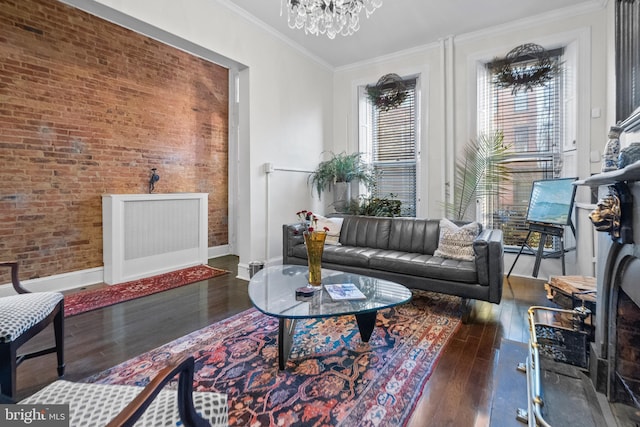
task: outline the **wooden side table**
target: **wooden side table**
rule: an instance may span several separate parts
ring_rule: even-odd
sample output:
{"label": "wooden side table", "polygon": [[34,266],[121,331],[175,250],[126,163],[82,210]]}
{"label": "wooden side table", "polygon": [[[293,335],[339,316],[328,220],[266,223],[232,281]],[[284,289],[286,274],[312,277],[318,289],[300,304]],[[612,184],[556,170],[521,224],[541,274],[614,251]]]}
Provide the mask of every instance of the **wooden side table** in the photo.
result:
{"label": "wooden side table", "polygon": [[[547,298],[557,304],[562,308],[572,310],[574,309],[582,315],[580,319],[555,319],[565,324],[573,322],[575,327],[588,332],[589,340],[593,341],[594,337],[595,319],[597,295],[596,292],[596,278],[589,276],[576,276],[551,276],[548,283],[545,283],[545,288],[547,292]],[[574,323],[579,320],[579,324]]]}
{"label": "wooden side table", "polygon": [[545,283],[545,288],[547,292],[547,298],[564,308],[573,309],[576,300],[585,305],[594,312],[596,303],[596,278],[588,276],[551,276],[548,283]]}

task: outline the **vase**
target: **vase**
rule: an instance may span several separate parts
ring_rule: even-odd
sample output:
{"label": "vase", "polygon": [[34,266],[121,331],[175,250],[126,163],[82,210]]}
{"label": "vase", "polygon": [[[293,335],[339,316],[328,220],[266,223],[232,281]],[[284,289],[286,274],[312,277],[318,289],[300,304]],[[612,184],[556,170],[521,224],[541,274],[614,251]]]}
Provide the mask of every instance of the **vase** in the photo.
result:
{"label": "vase", "polygon": [[337,182],[333,184],[333,207],[337,212],[344,213],[348,212],[349,207],[351,200],[351,182]]}
{"label": "vase", "polygon": [[321,266],[322,256],[327,232],[321,231],[313,231],[311,232],[305,232],[304,236],[307,253],[309,272],[309,276],[308,281],[311,286],[321,286]]}
{"label": "vase", "polygon": [[618,169],[622,169],[629,165],[633,164],[640,159],[640,142],[632,142],[626,147],[621,149],[619,154],[618,163]]}
{"label": "vase", "polygon": [[612,171],[618,169],[619,156],[620,152],[620,143],[619,138],[622,128],[616,126],[612,126],[610,130],[608,135],[609,139],[605,146],[601,172],[607,172]]}

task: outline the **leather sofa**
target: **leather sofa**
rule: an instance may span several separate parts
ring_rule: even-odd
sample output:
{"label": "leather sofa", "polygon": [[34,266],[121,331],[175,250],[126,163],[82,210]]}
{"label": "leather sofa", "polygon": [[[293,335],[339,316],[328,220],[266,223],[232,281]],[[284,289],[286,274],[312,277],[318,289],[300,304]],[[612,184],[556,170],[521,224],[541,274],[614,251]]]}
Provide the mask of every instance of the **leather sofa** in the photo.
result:
{"label": "leather sofa", "polygon": [[[325,245],[321,267],[331,269],[376,277],[393,281],[412,288],[459,296],[465,299],[489,301],[497,304],[501,302],[504,267],[502,230],[482,229],[473,242],[474,261],[465,261],[434,256],[440,238],[440,221],[431,219],[374,217],[344,215],[339,237],[339,245]],[[307,265],[307,261],[303,235],[303,224],[283,224],[283,264]]]}

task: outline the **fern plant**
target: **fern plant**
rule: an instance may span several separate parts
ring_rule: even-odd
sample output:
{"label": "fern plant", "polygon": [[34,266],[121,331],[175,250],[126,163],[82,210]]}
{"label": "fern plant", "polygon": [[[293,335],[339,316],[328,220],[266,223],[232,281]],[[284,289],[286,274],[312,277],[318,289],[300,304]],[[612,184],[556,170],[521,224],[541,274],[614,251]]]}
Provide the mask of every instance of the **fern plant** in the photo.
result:
{"label": "fern plant", "polygon": [[308,177],[308,182],[316,191],[319,198],[322,192],[326,190],[334,184],[338,182],[350,182],[357,179],[369,189],[375,184],[375,175],[371,167],[362,160],[362,153],[354,153],[350,154],[342,153],[337,154],[331,153],[332,157],[328,160],[321,162],[313,173]]}
{"label": "fern plant", "polygon": [[448,217],[457,220],[464,220],[469,207],[474,203],[476,199],[491,196],[499,196],[504,188],[504,184],[510,180],[509,170],[504,164],[509,147],[504,145],[504,139],[502,131],[497,131],[491,134],[482,134],[476,139],[469,142],[464,148],[463,155],[457,159],[455,171],[455,181],[453,202],[445,203],[445,212]]}

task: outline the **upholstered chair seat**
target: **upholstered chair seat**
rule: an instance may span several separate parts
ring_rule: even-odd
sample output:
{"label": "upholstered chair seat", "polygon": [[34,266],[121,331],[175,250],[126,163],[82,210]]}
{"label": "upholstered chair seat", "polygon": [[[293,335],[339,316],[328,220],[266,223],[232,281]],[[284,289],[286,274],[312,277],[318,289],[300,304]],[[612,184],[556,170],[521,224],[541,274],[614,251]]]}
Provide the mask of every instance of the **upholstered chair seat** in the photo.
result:
{"label": "upholstered chair seat", "polygon": [[[63,376],[65,367],[64,362],[64,296],[58,292],[31,292],[21,286],[18,276],[18,262],[0,262],[0,267],[10,267],[12,285],[17,294],[0,298],[0,392],[11,399],[15,399],[17,376],[17,367],[25,360],[55,352],[57,357],[57,368],[58,376]],[[55,340],[54,346],[17,355],[19,348],[33,337],[49,326],[53,324]]]}
{"label": "upholstered chair seat", "polygon": [[40,292],[34,293],[14,295],[0,298],[0,342],[5,343],[14,341],[35,325],[40,322],[48,316],[64,298],[62,293],[57,292]]}
{"label": "upholstered chair seat", "polygon": [[[57,380],[35,394],[19,402],[19,404],[68,404],[70,425],[93,427],[112,425],[129,425],[155,427],[166,426],[198,426],[203,425],[228,426],[227,395],[221,393],[192,391],[193,371],[193,358],[189,356],[179,364],[174,363],[163,369],[146,387],[134,386],[70,382],[65,380]],[[178,390],[162,389],[163,386],[171,381],[176,372],[180,372]]]}

